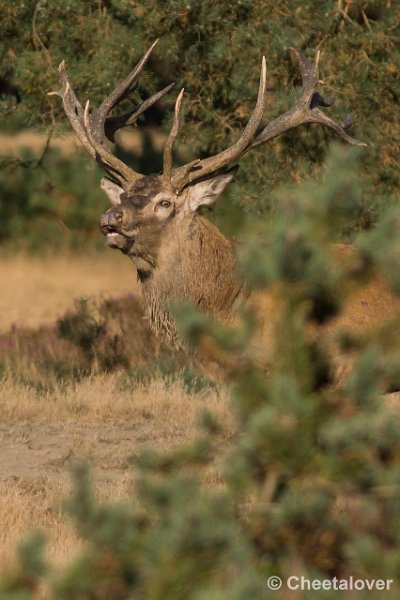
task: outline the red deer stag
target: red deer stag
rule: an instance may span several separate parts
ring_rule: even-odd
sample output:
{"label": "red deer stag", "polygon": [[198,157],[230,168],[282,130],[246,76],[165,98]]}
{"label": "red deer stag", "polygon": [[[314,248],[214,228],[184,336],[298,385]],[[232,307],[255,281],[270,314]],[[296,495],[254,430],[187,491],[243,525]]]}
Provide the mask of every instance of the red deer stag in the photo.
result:
{"label": "red deer stag", "polygon": [[[103,101],[97,110],[90,112],[88,100],[84,109],[76,96],[70,82],[63,61],[59,68],[62,86],[60,91],[52,92],[62,98],[64,109],[72,127],[86,150],[102,166],[108,177],[102,179],[101,186],[113,205],[101,218],[100,225],[110,247],[119,249],[133,260],[142,288],[145,308],[153,331],[172,346],[179,349],[184,347],[170,311],[171,302],[188,299],[201,310],[220,320],[227,321],[232,319],[237,305],[246,294],[245,286],[234,277],[234,244],[205,218],[198,214],[199,207],[213,205],[234,176],[236,168],[229,165],[245,155],[250,149],[265,143],[302,124],[317,123],[331,129],[345,142],[360,146],[365,145],[349,136],[345,130],[346,124],[338,124],[318,108],[330,106],[335,98],[325,99],[315,90],[318,83],[318,57],[313,64],[297,50],[293,50],[298,60],[302,79],[301,97],[285,113],[262,126],[266,97],[266,64],[263,56],[257,101],[253,113],[238,140],[230,147],[211,157],[194,160],[183,166],[173,168],[173,148],[179,130],[183,91],[177,96],[173,124],[165,145],[163,156],[163,173],[146,176],[136,172],[113,154],[107,139],[113,141],[116,130],[133,124],[142,113],[171,89],[172,84],[145,101],[138,107],[123,115],[106,116],[118,103],[130,96],[138,76],[156,45],[156,40],[132,71]],[[382,292],[386,302],[386,308],[372,307],[372,320],[387,312],[388,291]],[[366,306],[364,297],[355,300],[347,320],[354,321],[351,312]]]}

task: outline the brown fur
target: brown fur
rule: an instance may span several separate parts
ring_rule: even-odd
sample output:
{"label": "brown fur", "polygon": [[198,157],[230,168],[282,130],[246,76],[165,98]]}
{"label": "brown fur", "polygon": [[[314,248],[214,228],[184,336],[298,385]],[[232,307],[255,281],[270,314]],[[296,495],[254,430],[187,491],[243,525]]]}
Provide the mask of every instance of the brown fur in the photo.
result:
{"label": "brown fur", "polygon": [[186,228],[178,219],[163,238],[159,249],[157,267],[152,275],[143,282],[143,296],[149,315],[151,325],[156,334],[162,337],[173,346],[179,348],[183,345],[170,313],[170,307],[182,300],[189,300],[202,311],[224,321],[230,321],[233,316],[235,303],[243,292],[242,286],[235,278],[233,273],[234,265],[233,245],[208,221],[197,214]]}
{"label": "brown fur", "polygon": [[[237,318],[237,307],[244,299],[258,317],[261,327],[253,342],[253,355],[262,367],[267,369],[275,353],[274,343],[279,343],[276,332],[281,323],[283,302],[281,286],[274,286],[263,292],[248,293],[245,287],[239,283],[234,274],[235,267],[234,246],[219,230],[203,217],[196,215],[188,229],[180,227],[178,223],[162,241],[158,265],[152,278],[143,283],[143,296],[153,331],[174,347],[182,349],[184,345],[176,329],[169,307],[178,301],[188,299],[201,310],[221,321],[230,323]],[[377,274],[371,281],[360,287],[356,286],[351,290],[340,314],[323,325],[310,325],[309,334],[314,340],[321,339],[333,363],[332,381],[337,385],[343,385],[354,364],[355,355],[351,352],[343,353],[339,348],[337,337],[339,331],[345,331],[355,339],[361,339],[371,332],[377,331],[400,312],[400,299],[391,291],[382,277]],[[197,366],[218,380],[223,379],[227,370],[235,369],[235,362],[217,348],[207,337],[202,340]],[[354,249],[348,245],[340,244],[336,246],[337,259],[343,263],[355,257]]]}
{"label": "brown fur", "polygon": [[[133,189],[120,195],[120,203],[102,216],[101,225],[105,234],[109,236],[109,245],[120,249],[131,258],[137,269],[142,286],[145,307],[151,327],[156,334],[174,348],[183,349],[184,343],[177,331],[172,313],[174,305],[184,300],[189,300],[202,311],[220,320],[229,321],[233,318],[235,304],[244,293],[243,286],[234,276],[234,251],[232,242],[207,220],[197,213],[198,204],[207,203],[211,197],[216,197],[233,177],[232,173],[212,178],[209,182],[199,184],[197,189],[192,188],[176,195],[154,175],[139,180]],[[167,201],[168,207],[162,206]]]}
{"label": "brown fur", "polygon": [[[262,293],[248,293],[246,286],[235,277],[234,244],[206,219],[196,212],[199,206],[213,202],[233,176],[225,174],[218,176],[176,195],[155,176],[146,177],[130,192],[121,195],[121,203],[102,216],[103,230],[107,235],[111,229],[122,236],[116,241],[111,235],[112,247],[117,247],[129,256],[135,264],[142,287],[145,308],[152,330],[172,347],[181,350],[185,345],[177,329],[173,314],[174,305],[186,300],[205,313],[222,322],[230,323],[237,318],[237,307],[245,301],[259,318],[259,334],[254,341],[254,355],[265,365],[271,364],[275,351],[277,325],[284,319],[285,291],[280,285],[274,286]],[[312,338],[323,340],[336,366],[335,381],[339,380],[344,372],[348,373],[351,362],[348,354],[341,353],[336,342],[337,331],[344,329],[354,336],[359,336],[389,320],[400,308],[400,302],[380,277],[376,276],[373,281],[350,292],[343,311],[337,318],[329,320],[327,325],[310,325],[309,333]],[[218,363],[235,369],[229,356],[225,355],[205,336],[201,343],[203,356],[208,364]],[[351,246],[340,244],[335,247],[338,262],[350,264],[358,260]],[[215,375],[215,368],[206,369]]]}
{"label": "brown fur", "polygon": [[140,179],[134,183],[133,187],[128,192],[124,192],[121,196],[122,201],[129,198],[133,201],[134,205],[139,208],[145,206],[150,201],[152,197],[159,193],[162,189],[162,183],[160,178],[155,175],[150,175],[150,176]]}

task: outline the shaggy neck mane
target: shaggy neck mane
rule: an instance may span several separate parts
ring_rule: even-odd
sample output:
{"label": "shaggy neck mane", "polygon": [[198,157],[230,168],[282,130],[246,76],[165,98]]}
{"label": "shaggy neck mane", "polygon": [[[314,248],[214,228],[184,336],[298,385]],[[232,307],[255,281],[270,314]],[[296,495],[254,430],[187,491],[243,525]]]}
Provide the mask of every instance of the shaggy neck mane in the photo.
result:
{"label": "shaggy neck mane", "polygon": [[165,236],[159,249],[157,264],[151,276],[142,282],[143,295],[151,326],[156,334],[160,334],[169,343],[178,348],[182,348],[182,343],[176,331],[173,318],[170,313],[170,304],[187,299],[201,310],[219,319],[228,321],[232,318],[234,306],[243,291],[243,287],[234,277],[234,252],[233,243],[222,235],[220,231],[203,217],[197,215],[189,221],[186,217],[172,221],[169,233]]}

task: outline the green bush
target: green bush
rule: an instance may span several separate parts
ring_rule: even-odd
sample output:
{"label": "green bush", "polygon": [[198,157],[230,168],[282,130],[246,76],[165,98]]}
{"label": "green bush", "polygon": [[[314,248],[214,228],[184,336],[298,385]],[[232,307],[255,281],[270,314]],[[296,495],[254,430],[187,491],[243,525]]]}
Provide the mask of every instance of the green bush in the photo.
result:
{"label": "green bush", "polygon": [[[94,107],[128,71],[155,38],[160,37],[159,45],[142,75],[134,98],[136,102],[174,80],[177,90],[185,86],[185,118],[178,146],[178,158],[202,157],[220,150],[236,140],[255,104],[261,55],[266,54],[268,67],[268,104],[265,119],[269,120],[285,110],[295,99],[300,81],[299,70],[287,48],[295,45],[311,57],[321,50],[321,90],[326,96],[337,95],[337,103],[327,111],[340,121],[350,112],[355,120],[350,133],[369,144],[361,157],[360,201],[361,209],[353,227],[360,230],[374,224],[388,201],[398,204],[400,184],[398,166],[399,121],[397,117],[400,94],[397,65],[399,56],[398,33],[399,7],[397,2],[368,0],[309,2],[302,0],[285,0],[278,3],[267,0],[239,0],[222,4],[207,0],[197,3],[184,0],[150,0],[143,4],[130,0],[40,2],[7,0],[2,5],[3,38],[0,42],[0,76],[12,81],[20,89],[21,99],[2,122],[2,128],[21,126],[47,127],[55,124],[70,132],[59,98],[46,96],[47,92],[59,88],[57,65],[64,58],[76,91],[83,102],[89,97]],[[7,171],[1,176],[0,205],[3,226],[1,236],[36,239],[36,243],[54,242],[61,237],[93,237],[101,207],[97,198],[98,172],[80,155],[68,160],[50,156],[43,161],[48,173],[29,173],[26,169]],[[240,230],[245,216],[257,217],[269,210],[271,202],[268,190],[288,181],[301,182],[320,173],[332,132],[317,126],[307,126],[288,133],[265,148],[256,149],[241,162],[236,185],[230,186],[226,202],[219,203],[212,218],[229,233]],[[139,123],[170,129],[175,95],[173,91]],[[147,172],[159,171],[161,156],[151,151],[133,159],[133,165]],[[35,32],[31,28],[36,7]]]}
{"label": "green bush", "polygon": [[[394,580],[387,598],[398,596],[399,536],[400,435],[397,415],[384,396],[394,365],[379,337],[351,349],[357,356],[346,383],[340,388],[329,385],[318,376],[321,360],[330,362],[321,343],[311,351],[307,332],[310,322],[329,322],[342,305],[341,296],[346,293],[346,282],[362,286],[372,275],[371,264],[380,264],[383,236],[389,266],[397,251],[398,229],[388,228],[386,218],[374,231],[360,233],[354,242],[361,272],[358,283],[353,271],[339,261],[333,250],[342,225],[348,226],[349,215],[356,219],[359,201],[354,153],[333,151],[322,182],[278,191],[275,215],[254,231],[254,245],[240,253],[240,263],[255,288],[265,288],[277,281],[282,288],[283,311],[275,332],[277,343],[267,376],[255,361],[251,349],[254,315],[244,313],[236,343],[223,333],[225,329],[189,313],[187,306],[182,314],[182,327],[198,341],[206,334],[231,357],[235,367],[231,372],[232,406],[236,419],[236,431],[228,446],[223,424],[212,414],[204,413],[200,437],[167,453],[148,449],[136,460],[137,496],[118,503],[100,504],[95,498],[86,466],[74,468],[74,491],[66,507],[84,544],[81,551],[60,571],[41,560],[41,547],[26,546],[17,568],[3,578],[0,598],[31,598],[44,580],[50,585],[52,598],[111,599],[148,598],[153,600],[287,598],[288,590],[267,591],[267,577],[278,576],[285,581],[291,574],[319,580],[380,579]],[[201,485],[205,466],[217,463],[223,483],[217,489]],[[304,303],[319,304],[327,295],[334,299],[328,310],[304,310]],[[382,598],[382,591],[360,592],[359,598]],[[337,591],[318,591],[318,598],[334,598]],[[256,237],[268,233],[268,242],[260,245]],[[80,319],[87,323],[86,307],[81,305]],[[313,591],[304,593],[305,598],[317,597]]]}
{"label": "green bush", "polygon": [[33,154],[27,149],[22,156],[23,161],[33,163],[32,167],[23,167],[16,161],[12,161],[0,171],[0,216],[3,225],[0,235],[0,244],[37,250],[53,248],[66,248],[74,249],[87,245],[100,247],[104,242],[98,232],[99,215],[109,206],[98,188],[99,178],[99,170],[87,157],[80,152],[73,156],[66,157],[56,150],[50,150],[46,155],[42,165],[35,167]]}

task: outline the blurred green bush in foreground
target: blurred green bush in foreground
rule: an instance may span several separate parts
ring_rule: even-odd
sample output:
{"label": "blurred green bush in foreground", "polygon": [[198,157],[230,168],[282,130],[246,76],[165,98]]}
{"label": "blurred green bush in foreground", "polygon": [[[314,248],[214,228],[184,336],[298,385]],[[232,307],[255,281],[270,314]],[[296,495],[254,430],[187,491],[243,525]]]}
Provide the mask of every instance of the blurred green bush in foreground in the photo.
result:
{"label": "blurred green bush in foreground", "polygon": [[[388,280],[397,291],[396,258],[399,245],[398,211],[389,210],[376,230],[360,233],[355,240],[358,274],[337,260],[333,243],[359,210],[355,155],[341,149],[332,153],[322,182],[280,190],[275,196],[275,215],[253,232],[254,244],[240,252],[239,262],[254,288],[263,289],[277,281],[282,289],[283,317],[275,327],[276,345],[268,376],[258,366],[249,348],[254,329],[254,315],[243,314],[243,323],[234,330],[217,325],[185,308],[180,317],[189,340],[198,345],[206,335],[231,359],[232,408],[236,418],[236,433],[227,441],[223,426],[212,413],[202,414],[202,431],[197,439],[168,453],[148,449],[136,461],[137,496],[118,503],[99,504],[94,496],[87,469],[81,465],[74,469],[74,491],[65,509],[72,519],[84,546],[65,568],[57,570],[43,558],[43,540],[34,535],[21,546],[17,567],[2,577],[0,599],[32,598],[45,581],[52,599],[122,600],[128,598],[146,598],[154,600],[288,598],[286,585],[274,592],[267,589],[267,577],[279,575],[284,581],[291,575],[313,579],[394,579],[386,598],[398,598],[400,487],[400,435],[398,406],[383,395],[400,366],[397,346],[387,348],[387,334],[375,332],[373,338],[341,348],[352,354],[354,365],[343,388],[330,386],[320,375],[321,362],[330,360],[321,343],[311,350],[307,331],[310,323],[321,320],[321,311],[304,311],[304,305],[323,303],[325,323],[341,310],[350,279],[352,287],[365,285],[385,254]],[[73,334],[74,318],[59,324],[64,334],[90,352],[93,327],[86,327],[86,336]],[[216,462],[221,475],[221,485],[215,488],[201,485],[205,466]],[[357,592],[357,598],[382,599],[382,590]],[[393,315],[390,334],[398,339],[400,315]],[[338,592],[319,590],[318,598],[335,598]],[[93,325],[82,305],[80,320]],[[315,598],[315,592],[305,592],[303,598]],[[264,245],[256,239],[267,232]]]}
{"label": "blurred green bush in foreground", "polygon": [[[116,81],[123,77],[153,39],[160,36],[160,46],[141,80],[139,92],[143,97],[173,80],[187,91],[185,123],[178,155],[203,155],[218,151],[236,139],[254,105],[261,53],[268,58],[269,119],[286,109],[296,96],[299,74],[286,49],[296,45],[311,57],[320,48],[324,94],[339,96],[331,111],[335,118],[350,112],[355,116],[354,135],[370,144],[359,156],[359,178],[352,153],[332,153],[328,169],[323,168],[330,133],[314,127],[294,131],[242,161],[237,181],[212,217],[229,232],[239,228],[242,215],[257,217],[244,234],[250,244],[239,253],[239,265],[255,289],[280,284],[283,316],[275,328],[276,348],[267,378],[249,351],[255,316],[245,314],[238,330],[224,328],[184,308],[181,312],[182,325],[195,347],[207,335],[231,361],[232,410],[236,416],[236,436],[226,441],[221,423],[211,414],[203,415],[200,438],[165,455],[152,450],[140,456],[135,467],[139,496],[119,503],[98,504],[85,467],[74,471],[75,487],[67,509],[83,542],[82,551],[59,571],[44,558],[42,538],[34,536],[21,546],[18,565],[1,579],[0,599],[34,599],[46,583],[52,599],[111,600],[142,598],[154,600],[287,599],[287,589],[267,591],[268,576],[304,575],[309,578],[356,578],[396,580],[384,598],[398,598],[400,487],[400,437],[397,411],[383,394],[399,382],[398,338],[400,320],[396,314],[388,327],[358,341],[343,333],[340,343],[354,365],[343,390],[327,385],[332,365],[323,344],[310,345],[307,333],[309,322],[329,321],[341,311],[349,286],[363,286],[377,267],[398,293],[399,237],[398,105],[400,96],[398,64],[399,3],[368,0],[318,2],[246,0],[224,3],[150,0],[144,4],[129,0],[40,2],[5,1],[1,20],[5,33],[0,44],[0,72],[20,89],[21,102],[9,107],[8,132],[22,125],[48,124],[63,119],[61,106],[44,93],[59,86],[54,68],[64,57],[79,95],[98,103]],[[0,174],[2,241],[25,240],[31,247],[61,239],[92,238],[100,209],[95,190],[99,175],[80,154],[67,161],[54,153],[46,155],[42,168],[6,167]],[[74,366],[125,370],[125,351],[115,339],[114,364],[103,364],[102,344],[113,331],[104,325],[106,306],[97,312],[82,304],[60,322],[52,343],[69,347],[60,376],[76,377]],[[331,243],[351,234],[359,261],[357,276],[337,261]],[[173,95],[146,122],[169,130]],[[215,460],[222,476],[219,489],[202,486],[203,468]],[[382,591],[358,592],[357,598],[382,599]],[[285,182],[296,183],[272,195],[270,190]],[[337,592],[318,591],[318,598],[337,598]],[[303,598],[315,598],[315,592],[305,592]]]}

